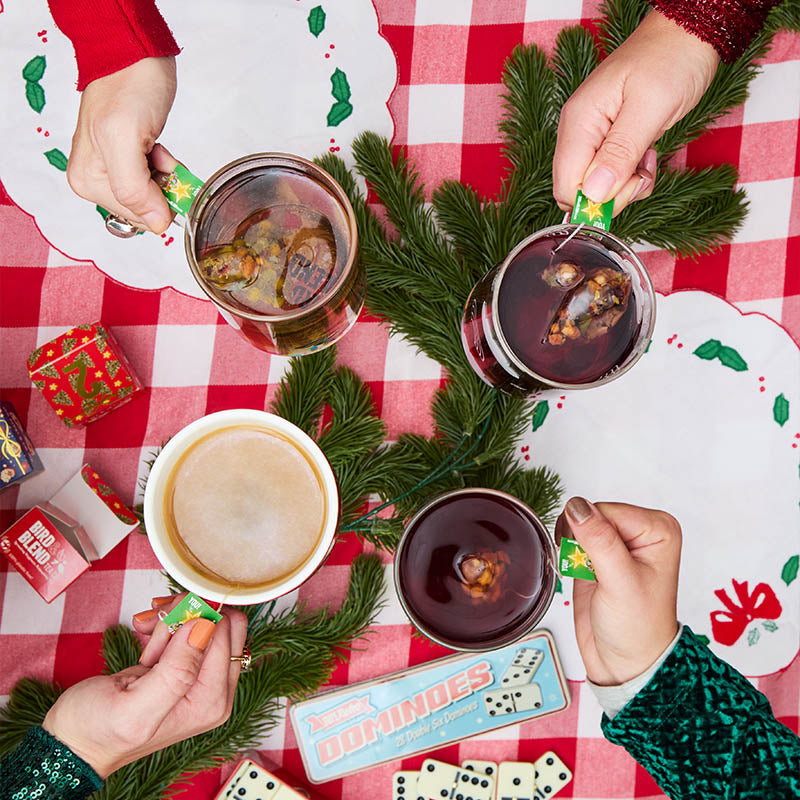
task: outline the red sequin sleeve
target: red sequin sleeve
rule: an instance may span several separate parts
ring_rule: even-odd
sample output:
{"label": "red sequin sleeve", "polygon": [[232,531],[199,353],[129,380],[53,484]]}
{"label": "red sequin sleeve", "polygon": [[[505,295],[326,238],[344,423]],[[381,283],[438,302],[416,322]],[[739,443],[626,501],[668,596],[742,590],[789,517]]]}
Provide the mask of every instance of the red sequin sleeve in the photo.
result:
{"label": "red sequin sleeve", "polygon": [[768,12],[782,0],[650,0],[652,6],[669,18],[714,47],[718,52],[723,61],[730,62],[738,58],[762,27]]}
{"label": "red sequin sleeve", "polygon": [[124,68],[146,57],[177,55],[180,50],[168,26],[156,7],[154,0],[48,0],[55,23],[73,44],[78,67],[78,90],[82,91],[89,82]]}

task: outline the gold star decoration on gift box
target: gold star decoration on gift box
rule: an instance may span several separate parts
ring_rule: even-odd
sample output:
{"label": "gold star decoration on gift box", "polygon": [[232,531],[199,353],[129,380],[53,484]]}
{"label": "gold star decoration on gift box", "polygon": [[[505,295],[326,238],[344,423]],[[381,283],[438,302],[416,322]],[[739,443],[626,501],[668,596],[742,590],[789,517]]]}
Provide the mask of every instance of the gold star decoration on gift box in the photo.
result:
{"label": "gold star decoration on gift box", "polygon": [[576,568],[581,566],[591,568],[591,562],[590,562],[587,554],[580,550],[576,549],[568,555],[571,565]]}
{"label": "gold star decoration on gift box", "polygon": [[47,357],[48,356],[50,356],[54,355],[54,350],[50,349],[46,352]]}
{"label": "gold star decoration on gift box", "polygon": [[95,372],[95,376],[98,377],[102,377],[102,373],[103,374],[101,370],[96,370]]}
{"label": "gold star decoration on gift box", "polygon": [[86,343],[89,342],[89,338],[88,336],[84,336],[81,340],[82,343]]}

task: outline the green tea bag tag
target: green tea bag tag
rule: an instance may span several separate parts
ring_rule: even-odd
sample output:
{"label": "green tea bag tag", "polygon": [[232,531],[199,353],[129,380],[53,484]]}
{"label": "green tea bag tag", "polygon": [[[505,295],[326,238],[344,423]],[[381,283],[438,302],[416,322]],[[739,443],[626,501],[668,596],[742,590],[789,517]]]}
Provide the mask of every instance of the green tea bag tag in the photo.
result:
{"label": "green tea bag tag", "polygon": [[162,620],[168,627],[171,634],[178,630],[182,625],[193,619],[200,617],[211,620],[215,624],[223,617],[196,594],[189,593],[174,609],[164,616]]}
{"label": "green tea bag tag", "polygon": [[575,202],[570,219],[570,223],[590,225],[606,231],[610,230],[610,224],[612,216],[614,203],[613,199],[601,204],[590,200],[578,189]]}
{"label": "green tea bag tag", "polygon": [[198,191],[202,187],[204,182],[188,170],[182,164],[178,164],[172,173],[161,178],[157,181],[170,207],[178,214],[186,216]]}
{"label": "green tea bag tag", "polygon": [[595,573],[588,555],[575,540],[562,536],[559,555],[559,570],[562,576],[592,581],[596,580]]}

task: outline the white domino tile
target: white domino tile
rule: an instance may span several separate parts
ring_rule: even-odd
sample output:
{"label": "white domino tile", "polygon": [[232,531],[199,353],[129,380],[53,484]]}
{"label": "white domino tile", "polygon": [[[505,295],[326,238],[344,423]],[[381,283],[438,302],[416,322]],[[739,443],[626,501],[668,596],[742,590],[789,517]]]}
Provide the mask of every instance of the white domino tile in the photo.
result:
{"label": "white domino tile", "polygon": [[442,374],[442,368],[438,363],[420,351],[403,337],[396,335],[389,336],[387,347],[384,377],[384,381],[405,380],[438,380]]}
{"label": "white domino tile", "polygon": [[800,114],[800,59],[778,63],[762,65],[760,72],[750,84],[749,96],[744,106],[743,124],[761,123],[788,120],[796,120]]}
{"label": "white domino tile", "polygon": [[463,136],[463,120],[465,97],[465,84],[425,84],[409,86],[408,128],[407,143],[413,145],[435,143],[461,143]]}
{"label": "white domino tile", "polygon": [[45,603],[25,579],[14,570],[10,570],[6,576],[6,583],[2,606],[2,616],[0,620],[0,635],[18,634],[33,635],[31,634],[51,635],[60,633],[66,595],[62,593],[49,604]]}
{"label": "white domino tile", "polygon": [[159,387],[208,386],[210,371],[216,329],[216,325],[161,325],[157,327],[151,386]]}

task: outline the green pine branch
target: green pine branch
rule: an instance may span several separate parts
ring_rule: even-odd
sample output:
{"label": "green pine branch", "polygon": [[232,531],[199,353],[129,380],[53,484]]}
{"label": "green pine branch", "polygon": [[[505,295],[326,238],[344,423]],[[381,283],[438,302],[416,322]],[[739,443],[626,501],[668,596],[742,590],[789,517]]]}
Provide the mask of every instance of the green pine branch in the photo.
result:
{"label": "green pine branch", "polygon": [[33,678],[23,678],[13,687],[7,705],[0,709],[0,759],[17,748],[24,738],[29,728],[41,724],[49,709],[58,698],[62,691],[59,686]]}
{"label": "green pine branch", "polygon": [[650,5],[644,0],[604,0],[600,6],[600,17],[597,24],[598,30],[598,35],[606,53],[609,54],[625,41],[636,28],[650,9]]}
{"label": "green pine branch", "polygon": [[131,629],[123,625],[109,626],[104,632],[102,650],[105,662],[104,674],[113,674],[138,663],[142,653],[142,646]]}

